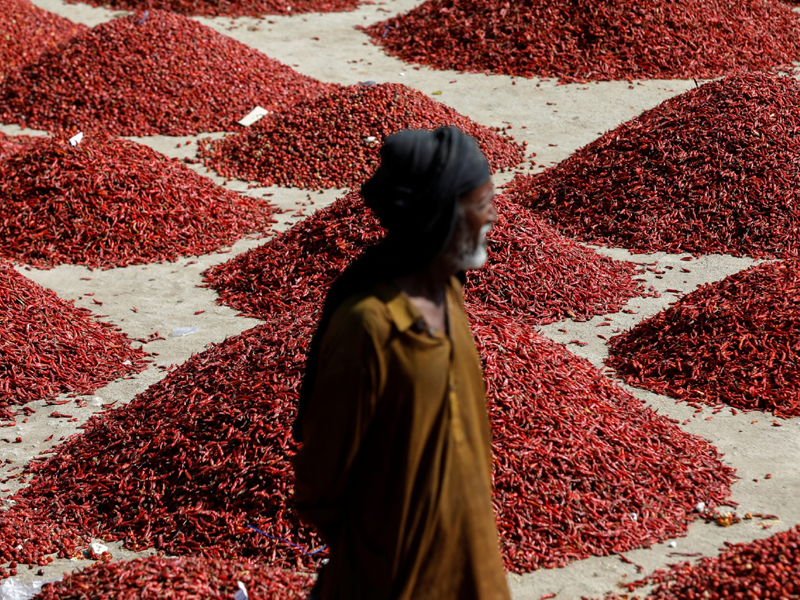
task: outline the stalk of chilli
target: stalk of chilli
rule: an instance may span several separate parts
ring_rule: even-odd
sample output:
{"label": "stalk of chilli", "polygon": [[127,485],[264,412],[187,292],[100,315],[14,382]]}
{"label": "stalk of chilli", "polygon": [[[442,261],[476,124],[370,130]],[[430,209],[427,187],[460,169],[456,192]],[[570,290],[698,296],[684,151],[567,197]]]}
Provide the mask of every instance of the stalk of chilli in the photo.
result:
{"label": "stalk of chilli", "polygon": [[800,416],[800,335],[800,259],[791,259],[752,267],[714,283],[706,284],[682,298],[673,306],[638,324],[631,330],[611,339],[607,364],[617,370],[627,383],[670,395],[690,402],[717,405],[725,404],[739,409],[769,411],[780,417]]}
{"label": "stalk of chilli", "polygon": [[526,206],[568,235],[586,242],[627,248],[635,252],[714,253],[768,258],[798,256],[800,240],[796,233],[800,227],[800,110],[796,102],[800,84],[792,78],[759,72],[728,77],[706,84],[667,101],[600,137],[555,167],[535,176],[518,175],[508,188],[509,198]]}
{"label": "stalk of chilli", "polygon": [[236,123],[257,105],[271,111],[330,91],[338,87],[311,79],[268,57],[189,18],[160,10],[150,9],[103,23],[72,39],[64,46],[40,56],[37,61],[10,75],[0,88],[0,121],[47,130],[98,131],[127,136],[161,135],[187,135],[205,132],[238,130],[243,128]]}
{"label": "stalk of chilli", "polygon": [[81,143],[73,147],[62,137],[37,139],[0,164],[0,257],[23,262],[43,269],[59,264],[77,264],[105,268],[175,260],[180,257],[207,253],[234,242],[247,233],[263,233],[274,223],[272,206],[265,201],[241,196],[215,185],[176,160],[167,158],[145,146],[99,133],[86,135]]}
{"label": "stalk of chilli", "polygon": [[741,70],[788,66],[800,56],[800,43],[794,33],[800,24],[798,17],[784,3],[753,0],[656,0],[645,4],[629,0],[529,0],[525,2],[509,2],[505,0],[427,0],[406,13],[361,29],[388,53],[408,62],[449,70],[499,73],[513,76],[559,78],[561,83],[603,80],[714,78]]}
{"label": "stalk of chilli", "polygon": [[379,165],[379,150],[386,137],[402,129],[434,129],[441,126],[452,125],[473,136],[486,156],[493,170],[513,167],[524,159],[524,144],[516,144],[511,136],[480,125],[450,108],[429,98],[425,94],[400,84],[387,83],[376,85],[356,85],[335,90],[329,94],[302,102],[262,119],[247,131],[218,141],[201,140],[200,155],[205,164],[224,176],[256,181],[263,185],[280,185],[311,189],[338,187],[352,187],[366,180]]}
{"label": "stalk of chilli", "polygon": [[64,392],[88,394],[121,376],[142,371],[146,368],[146,352],[130,347],[130,340],[114,326],[94,320],[89,311],[59,298],[53,291],[45,289],[17,272],[9,263],[0,260],[0,420],[16,420],[10,408],[36,400],[49,400]]}

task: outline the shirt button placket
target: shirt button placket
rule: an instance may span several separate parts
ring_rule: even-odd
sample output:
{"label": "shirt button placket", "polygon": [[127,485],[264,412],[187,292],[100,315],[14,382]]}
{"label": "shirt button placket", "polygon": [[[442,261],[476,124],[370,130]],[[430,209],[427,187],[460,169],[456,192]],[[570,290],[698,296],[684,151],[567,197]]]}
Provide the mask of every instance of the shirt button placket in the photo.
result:
{"label": "shirt button placket", "polygon": [[451,415],[451,428],[454,440],[458,443],[465,441],[465,436],[459,406],[454,375],[451,368],[449,376],[448,393],[448,400],[450,405]]}

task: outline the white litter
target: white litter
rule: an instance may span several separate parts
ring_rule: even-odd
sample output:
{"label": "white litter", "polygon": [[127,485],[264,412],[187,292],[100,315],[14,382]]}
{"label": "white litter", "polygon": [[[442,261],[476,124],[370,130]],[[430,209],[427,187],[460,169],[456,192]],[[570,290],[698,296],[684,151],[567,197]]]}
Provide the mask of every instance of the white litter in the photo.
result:
{"label": "white litter", "polygon": [[237,122],[243,126],[248,127],[255,123],[269,113],[269,111],[260,106],[257,106],[252,110],[244,117]]}
{"label": "white litter", "polygon": [[89,546],[92,551],[98,556],[104,553],[104,552],[108,552],[108,547],[101,543],[97,542],[91,542]]}
{"label": "white litter", "polygon": [[83,137],[83,133],[79,131],[79,133],[69,139],[69,143],[72,147],[76,146],[82,141]]}
{"label": "white litter", "polygon": [[233,600],[250,600],[244,583],[240,581],[237,581],[239,589],[234,594]]}
{"label": "white litter", "polygon": [[199,331],[199,327],[176,327],[170,335],[172,337],[182,337],[190,335],[195,333]]}
{"label": "white litter", "polygon": [[4,581],[0,587],[0,600],[29,600],[41,592],[42,587],[46,584],[60,581],[60,579],[56,579],[22,582],[18,581],[16,577],[10,577]]}

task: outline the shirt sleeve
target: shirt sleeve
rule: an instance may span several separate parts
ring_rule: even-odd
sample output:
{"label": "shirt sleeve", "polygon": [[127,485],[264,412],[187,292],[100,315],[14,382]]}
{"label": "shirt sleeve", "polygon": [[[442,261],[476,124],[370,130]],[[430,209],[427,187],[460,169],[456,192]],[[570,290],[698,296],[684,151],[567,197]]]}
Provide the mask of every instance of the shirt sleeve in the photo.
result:
{"label": "shirt sleeve", "polygon": [[342,521],[342,507],[349,475],[368,425],[371,420],[379,393],[381,364],[376,337],[375,315],[343,306],[334,315],[323,338],[313,392],[302,426],[303,440],[301,448],[294,459],[295,481],[294,503],[300,517],[315,526],[327,544],[335,543]]}

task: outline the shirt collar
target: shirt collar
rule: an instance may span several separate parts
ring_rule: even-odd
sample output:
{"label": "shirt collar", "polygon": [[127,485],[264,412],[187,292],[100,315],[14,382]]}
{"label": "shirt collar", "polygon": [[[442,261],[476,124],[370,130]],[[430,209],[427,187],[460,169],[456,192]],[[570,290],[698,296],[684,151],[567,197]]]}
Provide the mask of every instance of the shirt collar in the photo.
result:
{"label": "shirt collar", "polygon": [[395,286],[389,283],[381,283],[376,285],[375,293],[380,299],[385,304],[398,331],[403,332],[409,329],[413,324],[422,319],[422,315],[411,303],[406,296]]}
{"label": "shirt collar", "polygon": [[[394,323],[399,332],[404,332],[416,323],[420,321],[424,322],[422,315],[419,311],[399,289],[393,284],[387,282],[376,284],[375,289],[376,295],[387,307]],[[455,286],[455,278],[451,278],[446,287],[445,292],[448,305]]]}

